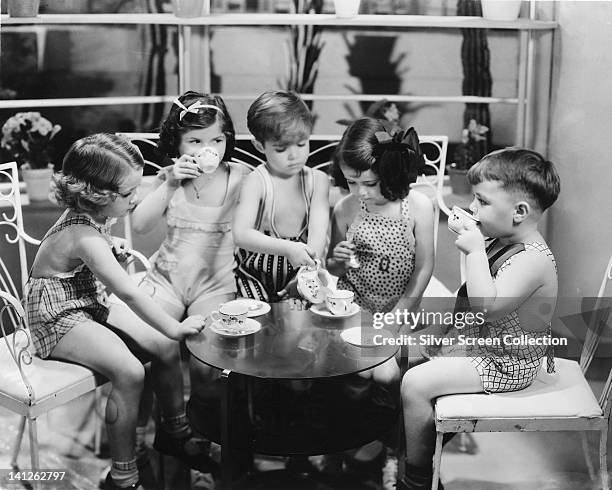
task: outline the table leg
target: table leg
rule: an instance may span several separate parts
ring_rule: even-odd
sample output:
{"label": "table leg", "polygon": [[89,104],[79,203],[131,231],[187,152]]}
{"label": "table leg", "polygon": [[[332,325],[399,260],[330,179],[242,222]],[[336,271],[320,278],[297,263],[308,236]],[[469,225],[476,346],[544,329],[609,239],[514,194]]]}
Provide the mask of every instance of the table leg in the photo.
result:
{"label": "table leg", "polygon": [[223,490],[231,490],[232,486],[231,463],[230,432],[230,426],[231,394],[231,389],[230,378],[231,370],[226,369],[222,371],[220,378],[221,380],[221,471]]}

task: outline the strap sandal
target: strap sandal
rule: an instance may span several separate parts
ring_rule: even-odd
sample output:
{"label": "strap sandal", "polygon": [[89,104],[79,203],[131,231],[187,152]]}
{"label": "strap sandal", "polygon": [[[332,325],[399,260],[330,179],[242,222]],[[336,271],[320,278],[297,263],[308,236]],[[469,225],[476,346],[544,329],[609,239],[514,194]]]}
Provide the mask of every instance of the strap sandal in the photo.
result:
{"label": "strap sandal", "polygon": [[111,476],[110,470],[109,471],[104,482],[102,486],[102,490],[144,490],[143,486],[141,485],[140,480],[134,484],[127,487],[119,487],[114,481]]}
{"label": "strap sandal", "polygon": [[204,473],[217,473],[219,469],[219,465],[210,456],[210,442],[204,439],[194,438],[191,433],[186,436],[178,438],[168,433],[162,429],[158,429],[156,433],[153,446],[155,450],[166,455],[175,457],[181,461],[190,468],[198,470]]}

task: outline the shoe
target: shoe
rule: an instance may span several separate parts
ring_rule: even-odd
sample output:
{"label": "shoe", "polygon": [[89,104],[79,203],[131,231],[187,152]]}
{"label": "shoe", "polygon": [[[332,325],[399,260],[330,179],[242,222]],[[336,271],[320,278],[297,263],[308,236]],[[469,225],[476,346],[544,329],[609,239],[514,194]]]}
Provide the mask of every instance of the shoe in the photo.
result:
{"label": "shoe", "polygon": [[151,463],[150,457],[148,452],[143,453],[138,455],[137,456],[136,462],[139,474],[139,478],[141,485],[145,488],[157,488],[157,479]]}
{"label": "shoe", "polygon": [[191,490],[216,490],[216,483],[212,474],[208,473],[203,473],[196,470],[191,470]]}
{"label": "shoe", "polygon": [[161,429],[158,429],[155,436],[153,447],[158,452],[175,457],[192,469],[196,469],[204,473],[214,473],[219,471],[219,465],[211,459],[209,452],[210,444],[208,440],[194,438],[192,434],[179,438],[174,437]]}
{"label": "shoe", "polygon": [[122,490],[126,489],[137,490],[144,490],[139,480],[134,484],[127,487],[121,487],[117,486],[111,476],[110,470],[109,471],[104,482],[103,486],[103,490]]}
{"label": "shoe", "polygon": [[389,454],[386,459],[385,463],[382,469],[382,486],[383,490],[396,490],[397,486],[398,465],[398,461],[396,457]]}

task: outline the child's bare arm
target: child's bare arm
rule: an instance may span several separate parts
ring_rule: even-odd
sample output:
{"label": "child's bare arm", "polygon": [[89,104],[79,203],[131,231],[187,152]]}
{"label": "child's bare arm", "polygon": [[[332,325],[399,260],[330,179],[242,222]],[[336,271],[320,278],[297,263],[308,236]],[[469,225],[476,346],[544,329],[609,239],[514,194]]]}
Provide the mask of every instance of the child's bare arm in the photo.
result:
{"label": "child's bare arm", "polygon": [[434,265],[434,211],[432,201],[425,195],[416,191],[411,191],[409,197],[409,203],[412,213],[415,225],[414,229],[415,239],[415,267],[411,278],[405,291],[396,305],[396,308],[414,310],[418,307],[424,292],[432,276]]}
{"label": "child's bare arm", "polygon": [[196,334],[204,325],[204,319],[191,317],[181,324],[170,316],[137,286],[115,259],[107,242],[94,230],[83,230],[76,235],[75,252],[105,286],[122,300],[144,321],[168,337],[179,341],[187,335]]}
{"label": "child's bare arm", "polygon": [[171,199],[175,192],[181,184],[182,180],[195,178],[200,175],[197,165],[186,158],[193,158],[185,154],[173,165],[162,170],[166,180],[155,179],[155,187],[134,210],[132,214],[132,226],[137,233],[145,233],[152,230],[159,222],[164,215]]}
{"label": "child's bare arm", "polygon": [[547,274],[547,268],[551,266],[546,258],[540,253],[529,251],[522,252],[513,257],[511,264],[494,281],[490,273],[482,235],[476,225],[469,224],[468,229],[461,233],[457,239],[456,243],[461,250],[466,252],[466,279],[468,295],[471,303],[475,306],[486,309],[487,320],[495,320],[517,309],[540,288],[545,285]]}
{"label": "child's bare arm", "polygon": [[349,194],[339,201],[334,208],[332,216],[331,227],[331,236],[327,258],[327,267],[328,271],[337,276],[342,277],[346,272],[348,267],[347,262],[349,261],[354,249],[354,245],[346,240],[346,233],[350,224],[354,219],[357,213],[359,205],[355,197]]}
{"label": "child's bare arm", "polygon": [[232,228],[234,241],[237,246],[248,250],[286,256],[294,266],[306,265],[315,266],[313,258],[314,252],[305,244],[268,236],[254,228],[263,195],[263,188],[257,175],[251,173],[246,178],[241,190],[239,202],[236,209]]}
{"label": "child's bare arm", "polygon": [[308,235],[308,244],[316,253],[319,258],[323,259],[324,256],[329,224],[329,181],[327,175],[318,170],[313,170],[315,182],[314,192],[311,200],[309,212]]}

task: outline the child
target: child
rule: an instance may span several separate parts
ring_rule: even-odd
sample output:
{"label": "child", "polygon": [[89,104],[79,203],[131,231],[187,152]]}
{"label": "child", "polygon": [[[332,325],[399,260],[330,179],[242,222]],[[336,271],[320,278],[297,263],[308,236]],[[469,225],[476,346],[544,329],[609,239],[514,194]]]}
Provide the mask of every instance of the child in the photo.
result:
{"label": "child", "polygon": [[233,231],[236,244],[240,247],[236,277],[239,295],[268,302],[278,302],[294,286],[297,269],[303,265],[315,266],[315,258],[323,256],[329,223],[328,178],[323,172],[305,167],[309,154],[309,139],[313,124],[313,117],[304,102],[295,93],[280,91],[268,91],[257,98],[249,108],[247,119],[248,128],[254,137],[253,146],[266,156],[266,163],[258,167],[245,179],[234,221]]}
{"label": "child", "polygon": [[[152,270],[143,281],[143,285],[173,318],[180,319],[186,314],[207,314],[220,304],[235,297],[236,288],[233,272],[235,264],[231,225],[243,176],[247,171],[243,166],[229,162],[235,139],[234,125],[221,97],[189,91],[174,102],[166,119],[161,126],[159,148],[163,155],[174,159],[174,164],[161,173],[156,187],[135,209],[132,216],[133,229],[141,234],[149,231],[165,218],[168,228],[167,235],[154,261]],[[199,154],[203,150],[209,157],[206,168],[198,164]]]}
{"label": "child", "polygon": [[[178,341],[203,329],[204,317],[196,315],[179,322],[170,316],[137,287],[114,257],[107,229],[107,219],[123,216],[135,206],[136,192],[142,177],[143,158],[137,148],[122,138],[114,135],[97,134],[82,139],[73,144],[64,158],[62,170],[54,177],[56,200],[67,208],[43,239],[35,259],[26,290],[27,315],[29,325],[38,355],[82,364],[105,376],[113,384],[106,408],[106,419],[112,462],[112,466],[105,482],[105,489],[138,487],[138,472],[134,455],[135,430],[138,405],[144,378],[144,368],[137,355],[152,360],[156,389],[162,407],[164,427],[156,435],[156,441],[163,452],[185,458],[197,458],[203,463],[210,462],[204,454],[188,454],[187,448],[192,442],[184,411],[181,373],[178,362]],[[134,310],[148,325],[131,323],[132,313],[123,305],[104,306],[97,294],[96,278]],[[133,344],[133,353],[123,342]]]}
{"label": "child", "polygon": [[[412,128],[403,135],[400,131],[393,136],[386,132],[385,126],[380,120],[362,117],[347,128],[338,146],[335,173],[339,182],[348,186],[350,194],[337,203],[333,213],[331,241],[327,263],[329,272],[339,276],[338,288],[352,290],[355,294],[355,302],[370,312],[388,312],[400,309],[416,310],[433,271],[434,259],[433,237],[434,215],[432,203],[424,194],[410,190],[410,184],[415,182],[423,160],[416,132]],[[356,260],[355,267],[351,267],[351,260]]]}
{"label": "child", "polygon": [[[242,165],[228,162],[236,139],[232,120],[221,97],[189,91],[174,102],[160,130],[159,149],[163,156],[174,159],[174,165],[167,167],[160,173],[154,189],[134,210],[132,220],[134,230],[141,233],[149,231],[165,218],[167,225],[167,235],[156,256],[152,268],[140,285],[177,321],[187,315],[200,314],[206,316],[221,304],[235,298],[236,288],[233,270],[235,266],[235,248],[231,231],[231,225],[243,178],[248,170]],[[137,435],[137,451],[139,466],[145,470],[148,462],[144,437],[151,404],[143,398]],[[210,380],[210,369],[190,357],[190,376],[192,392]],[[208,156],[203,162],[200,155]]]}
{"label": "child", "polygon": [[[398,485],[399,490],[429,488],[432,480],[432,461],[435,439],[432,404],[436,397],[455,393],[502,392],[520,390],[530,385],[540,370],[543,357],[548,355],[548,372],[553,370],[551,351],[539,345],[505,343],[504,336],[542,338],[550,334],[550,323],[557,298],[557,277],[555,261],[537,227],[543,212],[555,202],[560,189],[559,179],[553,164],[534,151],[517,148],[507,148],[489,154],[468,171],[468,178],[475,195],[470,207],[477,221],[465,224],[456,241],[458,249],[466,254],[466,284],[458,291],[458,299],[464,295],[473,308],[477,305],[486,315],[484,324],[467,327],[460,332],[468,337],[485,337],[500,340],[500,345],[468,348],[439,357],[410,369],[404,377],[401,388],[406,436],[406,475]],[[494,239],[486,246],[484,236]]]}
{"label": "child", "polygon": [[[410,184],[415,182],[423,161],[417,134],[412,128],[404,134],[401,130],[392,135],[387,132],[388,124],[374,118],[361,118],[351,124],[346,130],[338,146],[335,158],[334,175],[337,181],[351,192],[336,205],[333,213],[331,240],[327,263],[329,271],[339,277],[337,288],[352,290],[355,294],[355,301],[363,308],[373,313],[394,311],[398,309],[416,310],[432,274],[434,263],[433,233],[434,227],[434,212],[430,199],[423,194],[410,189]],[[400,373],[398,363],[393,358],[374,369],[360,374],[361,378],[372,378],[375,382],[392,387],[399,378]],[[348,458],[346,463],[354,465],[353,461],[371,461],[369,467],[376,467],[384,453],[381,443],[375,442],[360,449],[353,459]],[[353,396],[364,396],[370,382],[354,377],[345,385]]]}

